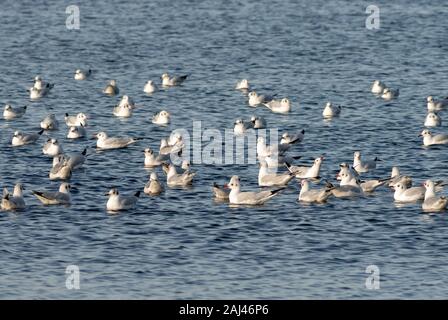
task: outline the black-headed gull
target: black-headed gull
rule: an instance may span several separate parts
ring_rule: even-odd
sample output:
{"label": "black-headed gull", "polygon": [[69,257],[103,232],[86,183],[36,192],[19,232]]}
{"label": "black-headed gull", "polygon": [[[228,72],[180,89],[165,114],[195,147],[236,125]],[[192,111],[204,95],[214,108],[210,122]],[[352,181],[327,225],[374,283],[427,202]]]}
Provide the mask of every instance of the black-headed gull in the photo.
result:
{"label": "black-headed gull", "polygon": [[97,148],[100,149],[104,150],[117,149],[124,148],[139,141],[140,140],[142,140],[142,138],[127,137],[109,137],[106,132],[100,132],[93,136],[97,138]]}
{"label": "black-headed gull", "polygon": [[428,96],[427,99],[427,107],[428,111],[439,111],[448,106],[448,97],[446,97],[439,101],[433,100],[435,99],[431,96]]}
{"label": "black-headed gull", "polygon": [[422,209],[426,212],[432,212],[441,211],[446,209],[448,204],[448,198],[444,196],[440,197],[436,195],[434,182],[430,180],[426,180],[424,183],[424,187],[426,188],[423,204],[422,202]]}
{"label": "black-headed gull", "polygon": [[398,98],[399,94],[399,89],[397,89],[385,88],[381,96],[385,101],[389,101],[393,99]]}
{"label": "black-headed gull", "polygon": [[164,190],[163,186],[162,185],[158,179],[157,175],[155,172],[151,172],[149,181],[146,184],[144,188],[144,193],[148,194],[149,195],[157,195],[161,194]]}
{"label": "black-headed gull", "polygon": [[376,163],[381,160],[378,158],[376,156],[374,160],[362,160],[361,157],[361,153],[358,151],[354,152],[353,168],[359,173],[363,173],[372,170],[376,169]]}
{"label": "black-headed gull", "polygon": [[267,187],[276,186],[284,186],[288,184],[294,177],[295,175],[289,172],[285,173],[282,173],[278,174],[269,170],[268,165],[265,160],[261,160],[260,163],[259,173],[258,178],[258,182],[259,186]]}
{"label": "black-headed gull", "polygon": [[301,189],[299,195],[298,200],[303,202],[314,203],[312,202],[321,203],[326,202],[329,197],[333,194],[332,190],[334,189],[334,186],[330,185],[328,185],[324,188],[320,189],[310,189],[310,185],[308,181],[304,179],[304,180],[301,181]]}
{"label": "black-headed gull", "polygon": [[170,77],[169,74],[165,73],[161,75],[162,82],[162,86],[166,87],[177,86],[181,84],[187,79],[188,75],[176,76]]}
{"label": "black-headed gull", "polygon": [[59,154],[63,154],[63,150],[62,146],[57,139],[53,138],[51,138],[47,140],[47,141],[44,145],[42,151],[44,155],[49,155],[47,156],[53,157]]}
{"label": "black-headed gull", "polygon": [[442,144],[448,144],[448,135],[446,134],[440,134],[434,135],[428,130],[426,129],[421,132],[419,136],[423,137],[423,144],[424,146],[428,146]]}
{"label": "black-headed gull", "polygon": [[150,148],[146,148],[144,151],[145,158],[144,162],[144,166],[147,167],[154,167],[162,165],[166,159],[166,156],[163,156],[159,154],[158,156],[155,156],[154,151]]}
{"label": "black-headed gull", "polygon": [[324,159],[323,155],[319,157],[314,160],[314,161],[312,166],[295,166],[288,164],[286,164],[287,167],[289,171],[295,175],[295,177],[303,179],[310,178],[315,178],[313,179],[319,178],[320,169],[322,162]]}
{"label": "black-headed gull", "polygon": [[113,108],[113,115],[117,117],[126,118],[131,117],[132,115],[132,109],[130,106],[126,105],[118,105]]}
{"label": "black-headed gull", "polygon": [[12,140],[12,146],[21,146],[34,143],[37,141],[44,131],[43,129],[37,133],[35,133],[27,134],[20,131],[15,131]]}
{"label": "black-headed gull", "polygon": [[402,175],[401,176],[400,171],[398,167],[394,166],[392,169],[389,184],[387,184],[391,187],[398,183],[402,183],[406,188],[410,188],[412,185],[412,179],[410,176]]}
{"label": "black-headed gull", "polygon": [[255,91],[251,91],[248,95],[248,102],[249,106],[254,107],[258,106],[258,105],[272,101],[273,97],[271,96],[260,95],[256,92]]}
{"label": "black-headed gull", "polygon": [[4,210],[20,210],[25,208],[26,206],[23,196],[23,192],[24,188],[22,184],[21,183],[17,183],[14,188],[13,193],[14,194],[10,194],[8,190],[4,187],[3,194],[3,195],[1,203],[1,209]]}
{"label": "black-headed gull", "polygon": [[58,192],[47,192],[37,191],[33,190],[32,192],[43,204],[48,205],[55,205],[59,204],[66,205],[71,203],[71,197],[70,192],[71,188],[70,184],[69,184],[65,182],[60,185],[59,190]]}
{"label": "black-headed gull", "polygon": [[74,77],[75,80],[85,80],[92,74],[92,70],[90,69],[87,70],[87,71],[79,69],[78,68],[75,72]]}
{"label": "black-headed gull", "polygon": [[384,83],[379,80],[375,80],[372,86],[371,91],[372,93],[377,94],[382,94],[384,90],[386,87],[385,83]]}
{"label": "black-headed gull", "polygon": [[234,123],[234,128],[233,130],[235,135],[242,135],[246,133],[246,131],[254,127],[252,122],[245,122],[245,121],[241,119],[237,119]]}
{"label": "black-headed gull", "polygon": [[305,132],[305,130],[304,129],[299,132],[295,134],[292,135],[287,132],[283,133],[280,142],[280,144],[293,144],[302,142],[304,138]]}
{"label": "black-headed gull", "polygon": [[329,118],[339,116],[342,108],[341,106],[337,106],[332,104],[331,102],[327,102],[322,113],[323,117],[325,118]]}
{"label": "black-headed gull", "polygon": [[261,205],[263,204],[281,191],[282,189],[273,190],[256,192],[242,192],[241,190],[240,181],[238,176],[232,176],[229,183],[225,186],[231,190],[229,194],[229,200],[230,204],[247,205]]}
{"label": "black-headed gull", "polygon": [[151,94],[157,91],[158,89],[157,85],[152,80],[148,80],[145,85],[143,91],[148,94]]}
{"label": "black-headed gull", "polygon": [[137,191],[134,195],[128,196],[124,196],[120,194],[117,188],[112,188],[109,192],[105,194],[109,197],[107,203],[106,202],[106,207],[108,211],[115,211],[128,210],[134,208],[137,202],[140,195],[140,191]]}
{"label": "black-headed gull", "polygon": [[266,128],[266,122],[264,118],[259,116],[255,116],[255,115],[251,117],[252,127],[255,129],[262,129]]}
{"label": "black-headed gull", "polygon": [[264,102],[263,105],[270,109],[272,112],[277,113],[286,113],[290,112],[291,108],[290,100],[288,98],[284,98],[280,100],[272,100],[268,102]]}
{"label": "black-headed gull", "polygon": [[247,79],[243,79],[238,81],[235,87],[235,89],[240,90],[249,90],[250,87],[249,82]]}
{"label": "black-headed gull", "polygon": [[193,179],[196,174],[195,172],[192,172],[188,170],[180,174],[177,172],[176,168],[173,164],[169,164],[168,168],[167,177],[167,185],[171,187],[178,186],[184,186],[191,185],[193,181]]}
{"label": "black-headed gull", "polygon": [[116,95],[119,93],[119,89],[115,80],[110,80],[109,82],[103,90],[103,93],[107,95],[112,96]]}
{"label": "black-headed gull", "polygon": [[7,104],[4,108],[3,117],[5,120],[9,120],[22,117],[25,113],[27,109],[27,106],[13,108],[11,105]]}
{"label": "black-headed gull", "polygon": [[87,126],[87,119],[88,119],[87,115],[83,113],[79,113],[76,115],[69,115],[67,112],[64,117],[65,122],[67,126],[81,126],[81,125],[85,127]]}
{"label": "black-headed gull", "polygon": [[441,126],[442,122],[442,120],[440,116],[437,113],[433,112],[428,112],[428,113],[425,119],[424,126],[427,127],[434,127]]}
{"label": "black-headed gull", "polygon": [[87,134],[87,132],[83,125],[79,125],[81,126],[70,126],[68,131],[67,138],[70,139],[77,139],[85,137]]}
{"label": "black-headed gull", "polygon": [[168,125],[170,122],[170,118],[171,114],[167,111],[166,110],[162,110],[157,113],[153,115],[152,119],[152,123],[159,125]]}
{"label": "black-headed gull", "polygon": [[55,114],[48,114],[40,123],[40,127],[45,130],[57,130],[59,125],[59,123],[57,119],[56,118]]}

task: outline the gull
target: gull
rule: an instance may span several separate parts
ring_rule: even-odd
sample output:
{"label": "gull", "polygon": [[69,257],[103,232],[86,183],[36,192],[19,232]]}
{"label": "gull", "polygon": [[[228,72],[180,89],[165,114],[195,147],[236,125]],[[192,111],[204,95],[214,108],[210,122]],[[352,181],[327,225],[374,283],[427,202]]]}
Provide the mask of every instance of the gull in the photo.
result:
{"label": "gull", "polygon": [[91,75],[92,71],[90,68],[88,71],[80,70],[82,69],[77,69],[75,72],[74,79],[77,80],[84,80]]}
{"label": "gull", "polygon": [[86,130],[82,124],[79,126],[70,126],[68,131],[67,138],[72,139],[76,139],[81,138],[86,136],[87,134]]}
{"label": "gull", "polygon": [[152,172],[149,180],[146,184],[144,188],[144,193],[151,195],[158,195],[164,191],[162,184],[159,181],[156,173],[154,172]]}
{"label": "gull", "polygon": [[55,156],[63,153],[63,149],[58,140],[54,138],[51,138],[47,140],[47,141],[44,145],[42,151],[44,155],[47,155],[53,157]]}
{"label": "gull", "polygon": [[271,173],[268,169],[268,165],[267,165],[266,161],[262,160],[261,162],[260,160],[260,166],[258,178],[258,182],[259,186],[265,187],[278,186],[284,186],[288,184],[294,177],[294,174],[289,173],[283,173],[279,174],[275,173]]}
{"label": "gull", "polygon": [[178,136],[173,142],[175,143],[173,144],[169,144],[169,141],[165,138],[161,139],[161,142],[159,152],[160,155],[169,155],[173,153],[177,153],[181,152],[184,146],[184,144],[181,136]]}
{"label": "gull", "polygon": [[3,117],[5,120],[9,120],[22,117],[25,113],[27,109],[27,106],[22,107],[18,108],[13,108],[11,105],[7,104],[4,108]]}
{"label": "gull", "polygon": [[394,190],[394,200],[400,202],[415,202],[420,200],[424,200],[425,194],[425,190],[427,190],[423,187],[409,187],[404,184],[400,182],[396,182],[392,187]]}
{"label": "gull", "polygon": [[58,192],[45,192],[37,191],[33,190],[32,192],[43,204],[48,205],[53,205],[62,204],[67,205],[71,203],[71,199],[70,192],[71,188],[70,184],[69,184],[65,182],[60,185],[59,190]]}
{"label": "gull", "polygon": [[384,90],[386,87],[385,83],[382,82],[378,80],[375,80],[372,86],[371,91],[372,93],[377,94],[382,94]]}
{"label": "gull", "polygon": [[240,90],[249,90],[250,86],[249,85],[249,81],[247,79],[243,79],[239,81],[238,81],[235,87],[235,89]]}
{"label": "gull", "polygon": [[424,126],[427,127],[434,127],[441,126],[442,119],[441,118],[437,113],[433,112],[429,112],[426,117],[425,119]]}
{"label": "gull", "polygon": [[81,126],[81,125],[85,127],[87,126],[87,121],[88,117],[83,113],[79,113],[76,115],[70,115],[67,113],[66,112],[64,119],[66,123],[67,126]]}
{"label": "gull", "polygon": [[286,113],[290,112],[291,108],[290,102],[288,98],[284,98],[280,100],[272,100],[268,102],[263,103],[263,105],[269,108],[272,112],[277,113]]}
{"label": "gull", "polygon": [[[340,171],[337,175],[337,180],[341,180],[341,185],[349,185],[360,186],[363,192],[367,193],[373,192],[379,187],[384,185],[389,182],[391,178],[380,179],[366,180],[360,180],[358,172],[352,167],[345,163],[340,163]],[[344,175],[347,176],[347,180],[344,182],[342,182]]]}
{"label": "gull", "polygon": [[142,138],[125,137],[109,137],[106,132],[100,132],[93,136],[97,138],[97,148],[100,149],[104,150],[117,149],[124,148],[140,140],[142,140]]}
{"label": "gull", "polygon": [[361,153],[357,150],[354,154],[353,168],[359,173],[362,173],[367,172],[376,168],[376,162],[380,161],[382,161],[378,158],[376,156],[374,160],[366,161],[362,161],[361,158]]}
{"label": "gull", "polygon": [[397,89],[385,88],[381,96],[384,100],[389,101],[398,97],[399,95],[399,89]]}
{"label": "gull", "polygon": [[162,83],[162,84],[164,87],[177,86],[183,83],[186,79],[188,75],[177,76],[171,77],[166,73],[165,73],[161,75]]}
{"label": "gull", "polygon": [[107,202],[106,207],[108,211],[115,211],[128,210],[134,208],[137,202],[140,195],[140,191],[137,191],[134,195],[130,196],[126,196],[120,195],[118,189],[116,188],[112,188],[109,192],[104,195],[110,196]]}
{"label": "gull", "polygon": [[41,90],[49,86],[53,86],[48,83],[44,82],[40,76],[36,76],[34,79],[33,89],[34,88],[40,90]]}
{"label": "gull", "polygon": [[79,169],[85,162],[87,158],[87,148],[86,148],[81,152],[75,153],[71,153],[67,155],[63,155],[63,156],[67,163],[66,164],[73,170]]}
{"label": "gull", "polygon": [[166,157],[159,154],[157,157],[154,155],[154,151],[152,149],[148,148],[147,147],[144,151],[145,156],[144,165],[146,167],[154,167],[159,166],[163,164]]}
{"label": "gull", "polygon": [[424,146],[428,146],[442,144],[448,144],[448,135],[446,134],[442,134],[432,135],[432,133],[428,130],[426,129],[421,132],[419,136],[423,137],[423,144]]}
{"label": "gull", "polygon": [[194,177],[196,173],[195,172],[185,171],[185,172],[181,174],[177,173],[176,168],[173,164],[168,165],[167,180],[167,185],[171,187],[176,186],[184,186],[191,185]]}
{"label": "gull", "polygon": [[132,109],[130,106],[126,105],[120,106],[122,105],[118,105],[113,108],[113,115],[119,117],[127,118],[132,116]]}
{"label": "gull", "polygon": [[17,183],[14,188],[13,194],[10,194],[6,188],[4,188],[3,195],[1,203],[1,209],[4,210],[20,210],[25,208],[26,207],[25,202],[23,196],[23,192],[24,188],[22,184],[21,183]]}
{"label": "gull", "polygon": [[252,127],[255,129],[262,129],[266,128],[266,122],[264,118],[257,116],[253,116],[251,117]]}
{"label": "gull", "polygon": [[293,144],[302,142],[304,138],[305,130],[301,130],[300,132],[293,135],[291,135],[287,132],[283,133],[282,136],[280,143],[281,144]]}
{"label": "gull", "polygon": [[234,175],[231,178],[229,183],[225,187],[231,190],[229,194],[229,200],[230,204],[247,205],[261,205],[279,193],[282,189],[271,190],[267,191],[255,192],[241,192],[240,180],[238,176]]}
{"label": "gull", "polygon": [[390,187],[392,187],[398,183],[399,183],[403,184],[406,188],[410,188],[412,185],[412,181],[411,177],[403,175],[400,174],[400,171],[398,167],[394,166],[392,169],[389,184]]}
{"label": "gull", "polygon": [[214,183],[212,188],[214,195],[215,198],[221,200],[229,200],[229,192],[220,187],[217,183]]}
{"label": "gull", "polygon": [[115,80],[110,80],[106,87],[103,89],[103,93],[110,96],[116,95],[119,93],[119,89],[117,85]]}
{"label": "gull", "polygon": [[42,134],[44,130],[42,130],[37,133],[27,134],[23,133],[20,131],[15,131],[12,140],[12,146],[20,146],[30,144],[36,142]]}
{"label": "gull", "polygon": [[68,160],[66,159],[62,156],[62,159],[58,159],[58,160],[57,164],[52,167],[49,173],[49,179],[52,180],[70,180],[72,175],[72,169],[70,165],[68,165]]}
{"label": "gull", "polygon": [[135,103],[132,98],[127,95],[123,95],[123,96],[118,104],[118,106],[123,107],[127,106],[128,107],[131,109],[134,109],[135,107]]}
{"label": "gull", "polygon": [[324,118],[329,118],[337,116],[339,116],[342,108],[341,106],[336,106],[331,103],[332,102],[327,102],[323,111],[323,113],[322,113]]}
{"label": "gull", "polygon": [[333,194],[332,189],[333,191],[334,187],[329,185],[322,189],[316,189],[314,190],[310,189],[310,185],[308,181],[304,179],[304,180],[301,181],[301,189],[299,195],[298,200],[303,202],[314,203],[312,202],[321,203],[326,202],[327,199]]}
{"label": "gull", "polygon": [[249,100],[248,101],[249,106],[254,107],[258,106],[258,105],[272,101],[273,97],[271,96],[260,95],[255,92],[256,91],[251,91],[248,95]]}
{"label": "gull", "polygon": [[170,122],[170,113],[164,110],[161,111],[153,115],[152,119],[152,123],[159,125],[168,125]]}
{"label": "gull", "polygon": [[331,188],[333,186],[332,193],[335,197],[342,198],[348,198],[360,196],[364,195],[363,190],[355,176],[349,167],[345,167],[341,166],[341,170],[338,175],[341,179],[340,184],[337,188],[328,182],[327,187]]}
{"label": "gull", "polygon": [[52,85],[48,84],[46,86],[41,89],[37,89],[36,87],[33,87],[29,89],[30,97],[31,100],[36,100],[41,98],[47,94],[53,87],[55,85],[51,84]]}
{"label": "gull", "polygon": [[57,130],[59,124],[55,116],[55,114],[48,114],[40,123],[40,127],[45,130]]}
{"label": "gull", "polygon": [[148,94],[151,94],[157,91],[158,89],[157,85],[152,80],[148,80],[145,85],[143,91]]}
{"label": "gull", "polygon": [[181,168],[185,171],[189,171],[191,169],[191,165],[189,160],[188,159],[184,159],[181,164]]}
{"label": "gull", "polygon": [[265,138],[261,136],[257,138],[257,147],[256,145],[257,151],[257,156],[262,159],[268,156],[279,155],[283,154],[285,150],[285,146],[277,145],[266,145]]}
{"label": "gull", "polygon": [[313,178],[315,179],[319,178],[320,169],[322,162],[324,159],[323,155],[314,160],[313,164],[311,167],[303,166],[293,166],[286,163],[288,170],[298,178],[303,179],[309,178]]}
{"label": "gull", "polygon": [[440,101],[436,101],[432,96],[428,96],[427,99],[427,107],[428,111],[439,111],[448,106],[448,97],[445,98]]}
{"label": "gull", "polygon": [[422,209],[427,212],[441,211],[446,209],[448,204],[448,199],[444,196],[440,197],[436,196],[434,182],[430,180],[426,180],[424,183],[424,187],[426,188],[424,199],[422,206]]}
{"label": "gull", "polygon": [[246,131],[254,127],[252,122],[246,122],[241,119],[237,119],[234,123],[234,130],[233,130],[235,135],[242,135],[246,133]]}

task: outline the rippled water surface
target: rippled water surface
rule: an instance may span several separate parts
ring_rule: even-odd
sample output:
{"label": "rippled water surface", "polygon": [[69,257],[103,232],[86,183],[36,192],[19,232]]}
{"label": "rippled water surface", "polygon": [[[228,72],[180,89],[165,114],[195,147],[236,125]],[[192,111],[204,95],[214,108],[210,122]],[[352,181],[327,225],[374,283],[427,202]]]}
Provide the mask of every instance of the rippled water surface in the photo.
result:
{"label": "rippled water surface", "polygon": [[[354,201],[331,199],[326,205],[303,205],[296,202],[299,187],[296,181],[264,206],[234,208],[212,201],[211,183],[226,183],[232,174],[240,175],[244,189],[257,189],[257,165],[192,165],[197,174],[192,189],[168,189],[161,197],[142,196],[135,210],[112,215],[106,212],[104,192],[115,185],[125,194],[141,190],[148,179],[148,171],[143,168],[143,149],[148,146],[157,149],[160,140],[176,128],[192,129],[192,120],[203,120],[203,128],[231,128],[236,117],[265,116],[268,126],[290,131],[306,129],[306,139],[294,152],[306,163],[325,153],[321,176],[333,181],[340,162],[352,162],[353,151],[362,150],[366,158],[383,158],[377,170],[363,177],[386,177],[394,164],[419,183],[427,178],[448,179],[447,147],[423,148],[419,135],[426,112],[425,97],[431,94],[438,97],[448,95],[447,5],[446,1],[380,2],[381,29],[368,31],[365,26],[367,2],[339,1],[132,1],[78,1],[81,17],[80,30],[67,30],[65,9],[71,2],[50,1],[2,1],[0,12],[0,102],[29,106],[25,117],[14,121],[0,120],[0,183],[9,188],[19,180],[25,184],[27,209],[19,213],[0,212],[0,298],[270,298],[274,299],[331,298],[445,298],[448,294],[447,273],[448,214],[422,215],[420,203],[396,207],[391,191],[382,187],[374,195]],[[48,181],[50,160],[41,154],[42,144],[49,136],[59,138],[66,151],[79,151],[96,143],[92,140],[68,141],[64,124],[59,131],[45,134],[36,145],[12,149],[10,143],[13,131],[38,132],[40,119],[52,111],[61,121],[65,113],[86,112],[90,117],[88,134],[104,130],[111,134],[146,137],[143,141],[123,150],[96,152],[93,148],[84,169],[73,173],[72,184],[77,187],[71,207],[44,207],[29,191],[35,189],[55,190],[60,183]],[[289,115],[272,114],[267,108],[249,108],[243,95],[232,89],[237,79],[248,78],[257,91],[290,97],[294,108]],[[111,114],[118,97],[105,97],[101,92],[108,79],[116,79],[122,94],[129,94],[140,106],[131,118],[122,121]],[[141,90],[148,79],[158,80],[162,72],[191,75],[183,86],[147,96]],[[36,102],[29,102],[26,90],[37,73],[56,85],[48,96]],[[400,99],[387,103],[370,94],[370,85],[376,78],[400,89]],[[81,290],[67,290],[65,268],[73,263],[81,269]],[[366,290],[366,266],[377,265],[380,269],[381,290]],[[320,113],[327,100],[344,106],[341,117],[325,123]],[[164,108],[173,113],[171,126],[159,129],[149,121],[153,113]],[[73,81],[75,68],[93,68],[94,74],[88,81]],[[445,124],[435,132],[448,132]]]}

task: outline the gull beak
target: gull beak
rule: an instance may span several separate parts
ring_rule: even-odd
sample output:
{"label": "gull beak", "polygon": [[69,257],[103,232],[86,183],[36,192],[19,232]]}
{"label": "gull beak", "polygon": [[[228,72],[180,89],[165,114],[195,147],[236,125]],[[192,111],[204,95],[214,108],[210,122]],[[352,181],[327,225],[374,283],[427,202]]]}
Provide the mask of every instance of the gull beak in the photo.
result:
{"label": "gull beak", "polygon": [[226,189],[230,189],[229,188],[228,184],[224,184],[224,186],[222,186]]}
{"label": "gull beak", "polygon": [[109,196],[109,192],[103,194],[106,196]]}

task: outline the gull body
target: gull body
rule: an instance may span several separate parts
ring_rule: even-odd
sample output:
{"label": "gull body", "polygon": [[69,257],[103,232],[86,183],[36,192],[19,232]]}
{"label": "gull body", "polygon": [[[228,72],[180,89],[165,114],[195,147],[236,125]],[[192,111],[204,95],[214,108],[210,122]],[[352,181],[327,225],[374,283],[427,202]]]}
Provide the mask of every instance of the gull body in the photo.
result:
{"label": "gull body", "polygon": [[154,167],[159,166],[163,164],[166,158],[165,156],[160,155],[160,154],[156,157],[153,150],[149,148],[146,148],[144,151],[145,156],[144,165],[146,167]]}
{"label": "gull body", "polygon": [[56,118],[55,114],[48,114],[40,123],[40,127],[45,130],[57,130],[59,125],[59,123]]}
{"label": "gull body", "polygon": [[152,123],[159,125],[168,125],[170,122],[170,113],[167,111],[163,110],[153,115],[152,119]]}
{"label": "gull body", "polygon": [[158,195],[164,191],[163,187],[159,180],[158,179],[157,174],[154,172],[152,172],[149,180],[145,186],[144,189],[144,193],[151,195]]}
{"label": "gull body", "polygon": [[248,102],[249,106],[254,107],[258,106],[258,105],[272,101],[273,98],[270,96],[260,95],[254,91],[250,91],[248,95]]}
{"label": "gull body", "polygon": [[119,89],[115,80],[110,80],[109,82],[103,90],[103,93],[107,95],[112,96],[116,95],[119,93]]}
{"label": "gull body", "polygon": [[128,210],[134,208],[138,200],[141,191],[137,191],[134,195],[130,196],[124,196],[120,194],[119,195],[118,189],[114,188],[113,188],[106,194],[109,198],[107,202],[106,207],[108,211],[117,211]]}
{"label": "gull body", "polygon": [[15,131],[12,140],[12,146],[20,146],[35,143],[39,138],[42,134],[44,130],[42,130],[37,133],[27,134],[26,134],[20,131]]}
{"label": "gull body", "polygon": [[428,96],[427,99],[427,107],[428,111],[439,111],[448,106],[448,97],[445,98],[439,101],[436,101],[432,96]]}
{"label": "gull body", "polygon": [[231,190],[229,194],[229,201],[231,204],[246,205],[261,205],[273,197],[281,191],[281,189],[265,191],[255,192],[242,192],[241,190],[240,181],[238,176],[232,176],[229,183],[225,186]]}
{"label": "gull body", "polygon": [[441,211],[446,209],[448,204],[448,198],[444,196],[440,197],[435,194],[435,187],[434,182],[430,180],[426,180],[424,184],[424,186],[426,189],[423,203],[422,204],[422,209],[426,212],[434,212]]}
{"label": "gull body", "polygon": [[398,98],[399,94],[399,89],[397,89],[385,88],[381,96],[385,101],[389,101]]}
{"label": "gull body", "polygon": [[24,189],[21,183],[17,183],[14,188],[13,194],[10,194],[6,188],[4,190],[2,199],[1,204],[1,209],[4,210],[20,210],[25,209],[26,205],[23,196],[23,191]]}
{"label": "gull body", "polygon": [[91,69],[87,70],[87,71],[79,69],[78,68],[75,72],[74,77],[75,80],[85,80],[91,75],[92,71]]}
{"label": "gull body", "polygon": [[163,73],[161,77],[162,81],[162,86],[166,87],[177,86],[181,84],[187,79],[187,75],[178,76],[170,77],[167,73]]}
{"label": "gull body", "polygon": [[322,156],[315,159],[312,166],[308,167],[306,166],[292,166],[288,164],[287,165],[288,170],[298,178],[302,179],[313,178],[317,178],[319,177],[320,169],[322,162],[325,159]]}
{"label": "gull body", "polygon": [[66,112],[64,119],[67,126],[82,126],[86,127],[87,125],[87,115],[83,113],[79,113],[76,115],[70,115],[67,113]]}
{"label": "gull body", "polygon": [[448,144],[448,135],[446,134],[441,134],[433,135],[429,130],[425,129],[426,130],[423,130],[419,136],[423,136],[423,145],[426,146],[436,145],[443,144]]}
{"label": "gull body", "polygon": [[376,162],[381,160],[376,157],[374,160],[366,161],[362,160],[361,157],[361,153],[357,150],[354,154],[353,168],[359,173],[363,173],[372,170],[376,169]]}
{"label": "gull body", "polygon": [[181,174],[177,173],[176,168],[173,164],[170,164],[168,168],[167,179],[167,185],[171,187],[176,186],[184,186],[191,185],[193,181],[193,177],[194,177],[196,173],[195,172],[185,171],[185,172]]}
{"label": "gull body", "polygon": [[266,128],[266,122],[264,118],[262,117],[256,116],[252,116],[251,119],[252,127],[255,129],[262,129]]}
{"label": "gull body", "polygon": [[109,137],[106,132],[100,132],[96,134],[97,142],[97,148],[104,150],[117,149],[124,148],[142,139],[141,138],[123,137]]}
{"label": "gull body", "polygon": [[268,163],[267,165],[266,161],[262,160],[261,162],[260,160],[260,166],[259,170],[258,181],[259,186],[265,187],[278,186],[284,186],[288,184],[294,177],[294,174],[289,173],[283,173],[279,174],[270,172],[268,168]]}
{"label": "gull body", "polygon": [[243,79],[238,81],[235,87],[235,89],[240,90],[249,90],[250,87],[249,82],[247,79]]}
{"label": "gull body", "polygon": [[151,94],[157,91],[158,89],[157,85],[152,80],[148,80],[145,85],[143,91],[148,94]]}
{"label": "gull body", "polygon": [[290,112],[291,108],[290,102],[288,98],[284,98],[280,100],[272,100],[268,102],[263,103],[263,105],[270,109],[272,112],[277,113],[286,113]]}
{"label": "gull body", "polygon": [[329,118],[339,116],[342,108],[341,106],[336,106],[331,103],[332,102],[327,102],[325,106],[322,114],[324,118]]}
{"label": "gull body", "polygon": [[372,86],[371,91],[372,93],[377,94],[382,94],[384,90],[386,87],[385,83],[382,82],[378,80],[375,80]]}
{"label": "gull body", "polygon": [[441,126],[442,122],[442,120],[440,116],[437,113],[433,112],[429,112],[426,117],[425,119],[424,126],[427,127],[434,127]]}
{"label": "gull body", "polygon": [[310,189],[310,185],[308,181],[306,180],[302,180],[301,183],[301,188],[298,199],[300,201],[310,203],[322,203],[327,201],[327,200],[333,193],[332,191],[333,187],[329,186],[326,187],[322,189],[313,189],[315,190]]}
{"label": "gull body", "polygon": [[61,145],[57,139],[53,138],[49,139],[47,141],[44,145],[42,151],[44,155],[49,155],[47,156],[53,157],[63,153],[63,149]]}
{"label": "gull body", "polygon": [[70,184],[69,184],[65,182],[60,185],[59,190],[58,192],[45,192],[37,191],[33,190],[32,192],[43,204],[48,205],[59,205],[57,204],[67,205],[71,203],[71,197],[70,192],[71,188]]}
{"label": "gull body", "polygon": [[220,187],[217,183],[214,183],[212,188],[214,195],[215,198],[219,200],[229,200],[229,192]]}
{"label": "gull body", "polygon": [[85,137],[87,134],[87,132],[83,125],[79,125],[81,126],[70,126],[68,131],[67,138],[72,139],[76,139]]}
{"label": "gull body", "polygon": [[27,106],[15,108],[14,109],[11,105],[7,104],[4,108],[3,117],[5,120],[11,120],[13,119],[22,117],[25,113],[27,109]]}

